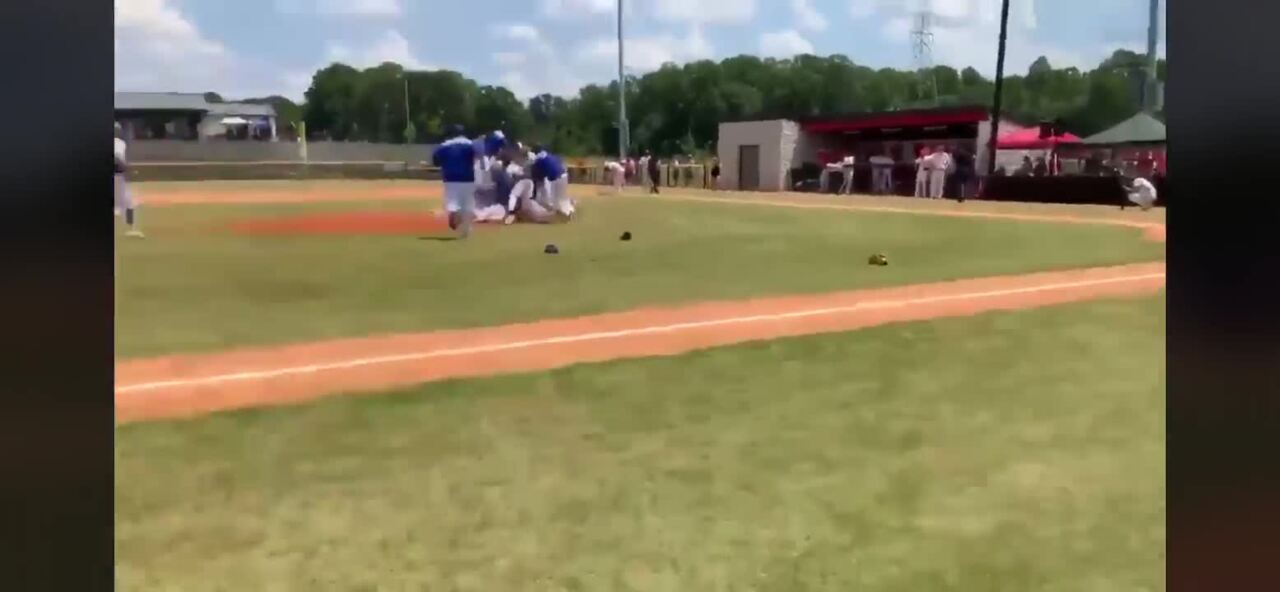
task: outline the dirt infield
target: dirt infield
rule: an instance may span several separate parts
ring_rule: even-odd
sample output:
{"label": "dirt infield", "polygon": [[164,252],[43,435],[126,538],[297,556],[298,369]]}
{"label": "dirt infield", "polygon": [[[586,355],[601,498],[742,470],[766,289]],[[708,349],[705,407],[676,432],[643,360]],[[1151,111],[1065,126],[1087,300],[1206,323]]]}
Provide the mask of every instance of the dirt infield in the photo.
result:
{"label": "dirt infield", "polygon": [[419,214],[404,212],[346,212],[244,220],[232,224],[229,228],[232,232],[250,235],[306,235],[310,234],[375,235],[437,234],[450,232],[447,221],[444,217],[433,214]]}
{"label": "dirt infield", "polygon": [[225,410],[301,402],[336,393],[372,392],[442,379],[548,369],[574,364],[632,357],[677,354],[703,348],[782,337],[851,330],[881,324],[1018,309],[1092,299],[1154,293],[1165,284],[1164,263],[1149,264],[980,279],[810,296],[707,303],[675,308],[651,308],[618,313],[486,328],[328,341],[273,348],[247,349],[209,355],[188,355],[126,361],[117,365],[116,418],[123,422],[188,416]]}
{"label": "dirt infield", "polygon": [[414,200],[438,199],[443,194],[440,185],[424,184],[418,186],[398,187],[377,187],[365,190],[341,189],[326,185],[316,189],[303,189],[283,187],[276,189],[257,189],[233,192],[190,189],[160,192],[142,191],[139,202],[149,207],[160,206],[224,204],[272,204]]}

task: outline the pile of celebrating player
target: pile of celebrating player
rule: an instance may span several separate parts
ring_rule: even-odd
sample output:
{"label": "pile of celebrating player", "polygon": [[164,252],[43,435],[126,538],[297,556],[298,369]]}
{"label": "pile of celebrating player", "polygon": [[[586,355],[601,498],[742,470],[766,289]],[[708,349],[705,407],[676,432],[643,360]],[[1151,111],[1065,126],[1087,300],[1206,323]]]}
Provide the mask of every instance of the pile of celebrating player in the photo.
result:
{"label": "pile of celebrating player", "polygon": [[449,226],[463,237],[468,236],[472,223],[498,222],[509,225],[515,222],[546,223],[572,220],[577,204],[568,196],[568,174],[560,158],[540,146],[529,149],[519,142],[510,142],[500,130],[477,139],[466,138],[463,127],[454,125],[449,130],[448,139],[438,146],[433,155],[433,164],[441,169]]}

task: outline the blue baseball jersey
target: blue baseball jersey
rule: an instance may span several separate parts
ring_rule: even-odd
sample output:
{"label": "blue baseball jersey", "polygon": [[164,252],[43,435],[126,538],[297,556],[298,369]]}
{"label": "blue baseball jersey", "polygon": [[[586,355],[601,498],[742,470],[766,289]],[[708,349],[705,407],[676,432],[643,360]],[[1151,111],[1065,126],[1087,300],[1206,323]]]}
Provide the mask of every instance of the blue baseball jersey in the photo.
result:
{"label": "blue baseball jersey", "polygon": [[538,154],[532,164],[531,169],[532,177],[535,181],[552,180],[558,179],[565,174],[565,168],[558,156],[545,152]]}
{"label": "blue baseball jersey", "polygon": [[506,145],[506,140],[505,135],[501,130],[493,132],[485,137],[483,143],[484,154],[487,156],[496,156]]}
{"label": "blue baseball jersey", "polygon": [[447,183],[475,183],[475,160],[477,153],[473,141],[463,136],[459,136],[448,140],[439,145],[434,151],[432,159],[433,164],[441,168],[443,181]]}

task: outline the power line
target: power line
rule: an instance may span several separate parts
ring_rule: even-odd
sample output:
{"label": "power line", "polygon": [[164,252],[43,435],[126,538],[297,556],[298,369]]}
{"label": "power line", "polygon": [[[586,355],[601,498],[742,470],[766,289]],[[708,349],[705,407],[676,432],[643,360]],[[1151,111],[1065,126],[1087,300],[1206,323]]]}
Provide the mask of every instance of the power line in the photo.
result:
{"label": "power line", "polygon": [[930,10],[922,10],[914,15],[914,26],[910,33],[912,42],[913,64],[918,76],[919,92],[922,101],[930,101],[936,104],[938,97],[936,81],[934,74],[933,52],[934,36],[932,30],[934,15]]}

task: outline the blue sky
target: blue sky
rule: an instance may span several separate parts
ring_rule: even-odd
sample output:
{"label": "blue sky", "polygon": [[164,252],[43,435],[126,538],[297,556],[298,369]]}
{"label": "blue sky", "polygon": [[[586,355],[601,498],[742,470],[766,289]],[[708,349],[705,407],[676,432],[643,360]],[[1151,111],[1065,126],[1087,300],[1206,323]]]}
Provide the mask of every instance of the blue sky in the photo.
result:
{"label": "blue sky", "polygon": [[[363,67],[390,60],[415,68],[449,68],[487,84],[504,84],[523,98],[541,92],[569,94],[585,83],[606,81],[616,75],[615,0],[161,0],[116,0],[116,90],[218,92],[230,98],[274,94],[300,98],[315,70],[335,60]],[[926,10],[935,15],[933,62],[961,67],[972,66],[989,76],[994,72],[1000,0],[624,0],[627,70],[642,74],[667,61],[680,62],[745,54],[785,57],[798,53],[845,54],[857,63],[875,67],[910,67],[912,15]],[[1037,56],[1046,55],[1054,66],[1091,67],[1119,47],[1143,51],[1146,36],[1148,0],[1012,0],[1006,71],[1022,73]]]}

